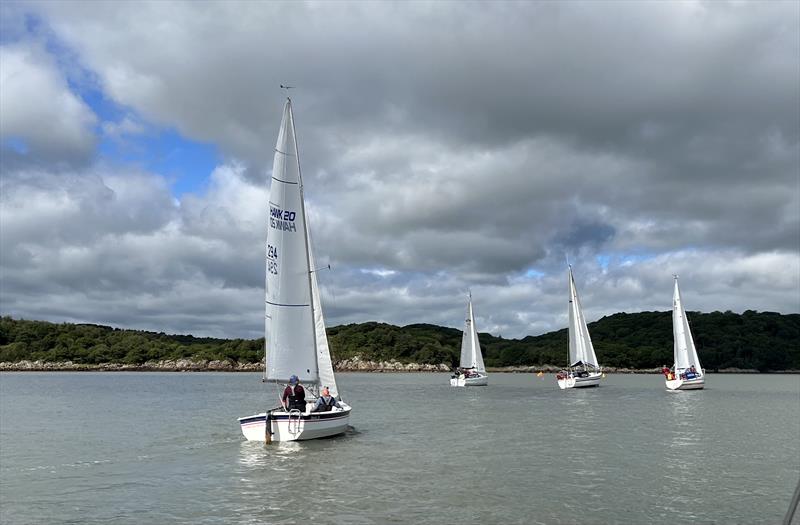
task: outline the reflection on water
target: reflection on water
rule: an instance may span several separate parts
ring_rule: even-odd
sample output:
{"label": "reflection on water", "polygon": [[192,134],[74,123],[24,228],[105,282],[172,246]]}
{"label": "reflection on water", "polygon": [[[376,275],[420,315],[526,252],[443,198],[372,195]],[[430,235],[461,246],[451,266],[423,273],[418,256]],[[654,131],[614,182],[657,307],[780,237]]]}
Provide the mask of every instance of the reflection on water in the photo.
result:
{"label": "reflection on water", "polygon": [[690,464],[694,464],[698,459],[698,444],[701,439],[703,430],[701,417],[703,405],[702,404],[704,392],[700,391],[668,391],[665,397],[670,425],[670,446],[676,458],[685,458]]}
{"label": "reflection on water", "polygon": [[663,484],[663,499],[659,506],[680,521],[697,519],[697,512],[703,504],[703,491],[708,489],[706,484],[712,481],[707,477],[708,470],[705,465],[703,438],[710,438],[704,427],[703,418],[704,403],[706,393],[702,391],[666,391],[664,399],[668,438],[666,442],[667,450],[662,466]]}
{"label": "reflection on water", "polygon": [[239,462],[242,466],[250,468],[267,467],[278,470],[284,470],[285,468],[281,463],[285,460],[290,459],[302,451],[304,444],[301,442],[274,442],[268,445],[262,442],[250,441],[245,441],[240,443],[240,451]]}

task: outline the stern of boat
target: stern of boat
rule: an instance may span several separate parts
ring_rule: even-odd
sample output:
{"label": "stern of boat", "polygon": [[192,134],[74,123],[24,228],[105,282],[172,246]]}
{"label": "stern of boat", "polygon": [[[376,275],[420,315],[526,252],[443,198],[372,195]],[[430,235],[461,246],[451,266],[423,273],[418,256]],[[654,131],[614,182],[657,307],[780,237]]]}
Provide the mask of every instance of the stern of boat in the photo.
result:
{"label": "stern of boat", "polygon": [[488,375],[484,374],[478,375],[480,376],[467,378],[465,381],[465,386],[488,386]]}
{"label": "stern of boat", "polygon": [[[353,408],[341,401],[342,409],[334,408],[328,412],[309,412],[311,406],[310,402],[305,412],[294,410],[287,412],[281,408],[270,411],[269,418],[272,441],[295,441],[313,439],[337,435],[346,432],[349,422],[349,416]],[[249,441],[265,441],[267,429],[267,412],[239,419],[240,427],[245,438]]]}
{"label": "stern of boat", "polygon": [[568,376],[559,378],[557,375],[557,382],[560,389],[580,388],[593,387],[599,386],[600,381],[602,377],[602,373],[600,372],[590,374],[588,377],[584,377]]}
{"label": "stern of boat", "polygon": [[704,388],[704,376],[703,376],[688,380],[684,379],[665,380],[666,389],[670,391],[689,390],[698,390]]}

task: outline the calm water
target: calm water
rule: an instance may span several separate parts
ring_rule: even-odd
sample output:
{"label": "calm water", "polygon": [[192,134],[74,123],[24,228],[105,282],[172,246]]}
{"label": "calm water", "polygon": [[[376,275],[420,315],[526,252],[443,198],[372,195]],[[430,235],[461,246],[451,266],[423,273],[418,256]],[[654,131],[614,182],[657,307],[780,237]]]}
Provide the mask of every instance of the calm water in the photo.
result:
{"label": "calm water", "polygon": [[780,523],[800,474],[800,376],[710,375],[705,392],[666,393],[660,376],[609,375],[601,389],[558,391],[553,376],[493,374],[487,388],[450,389],[445,374],[338,374],[340,388],[354,407],[351,432],[341,438],[267,446],[242,441],[236,418],[264,410],[275,395],[264,396],[258,374],[192,373],[5,373],[0,376],[0,520],[3,524],[308,523],[324,524],[411,523]]}

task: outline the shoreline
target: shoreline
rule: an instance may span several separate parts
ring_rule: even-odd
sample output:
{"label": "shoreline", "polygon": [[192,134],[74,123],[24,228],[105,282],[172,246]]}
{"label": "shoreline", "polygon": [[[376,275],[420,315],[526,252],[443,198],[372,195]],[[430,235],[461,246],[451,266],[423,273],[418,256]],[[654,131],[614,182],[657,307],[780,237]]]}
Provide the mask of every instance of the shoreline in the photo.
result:
{"label": "shoreline", "polygon": [[[83,364],[69,361],[61,362],[28,361],[10,362],[0,362],[0,372],[170,372],[263,372],[263,363],[237,363],[229,361],[217,361],[180,359],[176,360],[150,361],[136,365],[121,363]],[[334,369],[338,372],[395,373],[450,373],[452,368],[445,364],[433,364],[401,363],[397,361],[380,362],[364,361],[357,358],[334,362]],[[551,365],[531,366],[487,367],[488,373],[556,373],[564,368]],[[755,369],[726,368],[717,370],[706,370],[712,374],[800,374],[800,370],[785,370],[761,372]],[[661,374],[661,368],[638,369],[610,367],[602,369],[604,373],[617,374]]]}

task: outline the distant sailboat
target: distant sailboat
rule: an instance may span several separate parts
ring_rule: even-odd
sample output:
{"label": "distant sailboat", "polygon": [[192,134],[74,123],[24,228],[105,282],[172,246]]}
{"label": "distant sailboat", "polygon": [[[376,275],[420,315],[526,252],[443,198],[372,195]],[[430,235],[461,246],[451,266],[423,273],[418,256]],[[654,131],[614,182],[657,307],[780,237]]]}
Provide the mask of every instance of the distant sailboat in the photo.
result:
{"label": "distant sailboat", "polygon": [[674,278],[673,313],[674,356],[675,363],[673,367],[668,373],[666,380],[666,389],[671,390],[691,390],[704,388],[704,372],[701,366],[683,305],[678,285],[678,279],[677,274]]}
{"label": "distant sailboat", "polygon": [[602,375],[602,371],[597,359],[591,340],[578,296],[571,267],[569,265],[569,291],[570,295],[569,302],[569,354],[570,364],[568,370],[557,374],[557,382],[560,389],[591,387],[598,386]]}
{"label": "distant sailboat", "polygon": [[340,399],[332,366],[310,240],[310,232],[306,215],[291,99],[287,99],[275,151],[269,202],[269,225],[267,235],[266,276],[265,351],[265,379],[276,383],[288,381],[295,374],[312,396],[319,395],[322,387],[328,386],[332,398],[337,399],[341,408],[333,407],[329,411],[311,412],[312,403],[306,403],[305,411],[279,406],[259,414],[238,419],[244,436],[250,441],[289,441],[313,439],[344,433],[348,426],[351,407]]}
{"label": "distant sailboat", "polygon": [[460,362],[460,371],[450,379],[450,385],[455,387],[476,386],[484,386],[488,385],[488,375],[486,372],[482,356],[477,330],[475,325],[471,297],[471,292],[468,299],[467,316],[463,332],[462,339]]}

